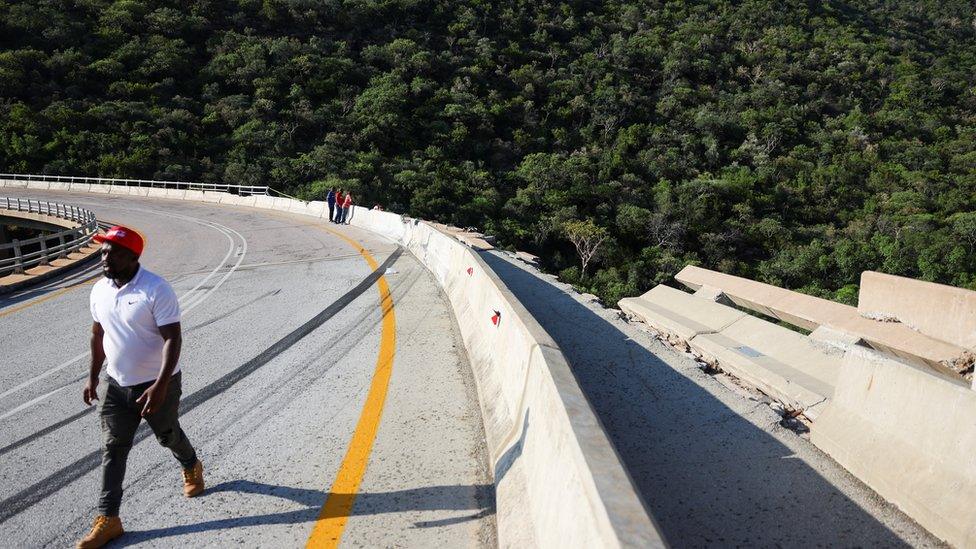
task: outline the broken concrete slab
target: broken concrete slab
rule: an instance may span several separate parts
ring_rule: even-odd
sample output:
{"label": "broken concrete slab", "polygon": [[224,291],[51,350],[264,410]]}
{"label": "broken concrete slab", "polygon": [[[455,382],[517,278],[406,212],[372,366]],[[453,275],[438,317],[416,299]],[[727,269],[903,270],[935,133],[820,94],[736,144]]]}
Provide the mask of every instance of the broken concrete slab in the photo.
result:
{"label": "broken concrete slab", "polygon": [[839,350],[830,351],[820,348],[806,336],[755,317],[746,316],[716,334],[701,334],[690,341],[691,348],[708,360],[713,361],[722,369],[746,381],[795,410],[802,411],[809,419],[815,419],[819,405],[831,396],[834,390],[843,352]]}
{"label": "broken concrete slab", "polygon": [[856,308],[827,300],[787,290],[763,283],[689,265],[676,275],[676,279],[685,285],[696,290],[706,285],[721,289],[735,304],[802,328],[812,330],[825,326],[860,337],[873,348],[912,363],[926,366],[939,375],[958,376],[958,372],[972,364],[974,360],[972,351],[954,344],[918,332],[903,324],[871,320],[861,316]]}
{"label": "broken concrete slab", "polygon": [[733,306],[734,304],[731,299],[723,293],[720,289],[707,285],[703,285],[695,291],[693,295],[697,297],[705,299],[725,305],[729,306]]}
{"label": "broken concrete slab", "polygon": [[619,304],[623,311],[640,319],[656,330],[678,340],[688,341],[699,334],[717,332],[745,316],[744,312],[710,301],[697,298],[690,294],[664,285],[659,285],[639,297],[622,299]]}

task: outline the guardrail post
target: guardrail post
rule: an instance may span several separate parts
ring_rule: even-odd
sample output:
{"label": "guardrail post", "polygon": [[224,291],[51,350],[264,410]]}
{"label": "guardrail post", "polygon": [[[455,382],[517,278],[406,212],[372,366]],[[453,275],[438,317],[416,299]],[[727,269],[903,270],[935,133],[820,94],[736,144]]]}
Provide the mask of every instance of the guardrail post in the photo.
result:
{"label": "guardrail post", "polygon": [[62,232],[58,234],[59,246],[60,251],[58,257],[60,258],[64,258],[67,256],[67,252],[65,248],[65,244],[64,233]]}
{"label": "guardrail post", "polygon": [[42,255],[40,259],[40,265],[49,265],[48,249],[46,239],[42,237],[40,240],[40,244],[41,250]]}
{"label": "guardrail post", "polygon": [[12,243],[13,243],[14,260],[13,273],[16,274],[23,274],[24,270],[22,260],[22,255],[18,239],[13,239]]}
{"label": "guardrail post", "polygon": [[65,251],[66,255],[80,249],[81,245],[79,241],[82,235],[81,230],[72,230],[68,235],[69,242],[74,242],[74,244],[68,247]]}

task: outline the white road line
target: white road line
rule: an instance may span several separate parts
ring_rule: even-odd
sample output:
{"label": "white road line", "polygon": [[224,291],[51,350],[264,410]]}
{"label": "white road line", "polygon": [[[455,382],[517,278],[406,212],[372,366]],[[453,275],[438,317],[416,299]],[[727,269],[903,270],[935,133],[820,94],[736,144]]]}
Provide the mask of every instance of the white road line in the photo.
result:
{"label": "white road line", "polygon": [[[193,299],[194,293],[213,277],[218,271],[224,267],[228,260],[234,252],[235,248],[235,243],[231,235],[217,226],[207,224],[206,226],[216,229],[228,239],[229,243],[229,247],[227,252],[224,257],[216,267],[212,271],[195,286],[180,297],[181,306]],[[190,307],[185,307],[186,311]]]}
{"label": "white road line", "polygon": [[187,306],[186,312],[188,312],[197,306],[213,293],[238,269],[245,259],[247,251],[247,240],[238,232],[228,227],[223,227],[227,230],[235,234],[241,239],[241,243],[238,260],[212,288],[204,294],[195,302]]}
{"label": "white road line", "polygon": [[22,410],[40,402],[70,387],[70,385],[67,385],[33,399],[7,412],[0,416],[0,421],[1,421],[21,411]]}
{"label": "white road line", "polygon": [[[182,310],[184,316],[201,303],[221,286],[240,266],[246,256],[247,248],[247,239],[236,230],[217,223],[171,213],[164,213],[156,211],[137,210],[170,217],[180,218],[212,228],[228,237],[230,244],[228,252],[217,266],[202,280],[193,288],[181,296],[181,301],[188,295],[197,290],[216,274],[226,263],[237,247],[229,232],[235,234],[241,241],[239,257],[237,261],[214,286],[188,301],[192,301]],[[90,354],[85,352],[0,394],[0,399],[64,370]],[[0,416],[0,421],[21,410],[47,398],[66,388],[65,386],[29,401]]]}
{"label": "white road line", "polygon": [[78,355],[61,364],[38,375],[0,394],[0,398],[3,398],[35,383],[59,372],[70,366],[79,360],[90,355],[86,352]]}

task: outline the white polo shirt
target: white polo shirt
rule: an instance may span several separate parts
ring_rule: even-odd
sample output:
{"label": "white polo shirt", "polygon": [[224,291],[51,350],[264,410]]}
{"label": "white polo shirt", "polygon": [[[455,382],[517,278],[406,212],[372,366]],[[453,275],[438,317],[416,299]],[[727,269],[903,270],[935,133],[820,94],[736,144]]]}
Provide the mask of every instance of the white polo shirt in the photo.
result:
{"label": "white polo shirt", "polygon": [[[103,346],[106,355],[107,373],[122,386],[131,386],[157,379],[162,365],[163,340],[157,327],[180,322],[180,310],[178,300],[171,286],[164,279],[140,266],[134,278],[119,289],[111,278],[100,279],[92,289],[90,296],[90,307],[93,320],[101,325],[104,331]],[[181,370],[177,367],[174,373]]]}

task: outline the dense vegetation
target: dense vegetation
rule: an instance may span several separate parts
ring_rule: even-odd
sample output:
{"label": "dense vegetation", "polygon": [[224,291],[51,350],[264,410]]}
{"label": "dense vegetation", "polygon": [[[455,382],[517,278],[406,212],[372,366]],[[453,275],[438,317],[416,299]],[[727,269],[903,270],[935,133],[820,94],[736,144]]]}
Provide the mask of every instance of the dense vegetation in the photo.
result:
{"label": "dense vegetation", "polygon": [[[872,269],[976,288],[976,19],[971,0],[528,1],[524,0],[188,0],[181,2],[145,0],[10,0],[0,3],[0,169],[6,171],[259,183],[307,198],[320,198],[331,184],[351,189],[359,202],[489,231],[504,244],[540,254],[549,268],[612,302],[667,280],[688,261],[850,302],[861,270]],[[606,236],[584,273],[569,236]]]}

